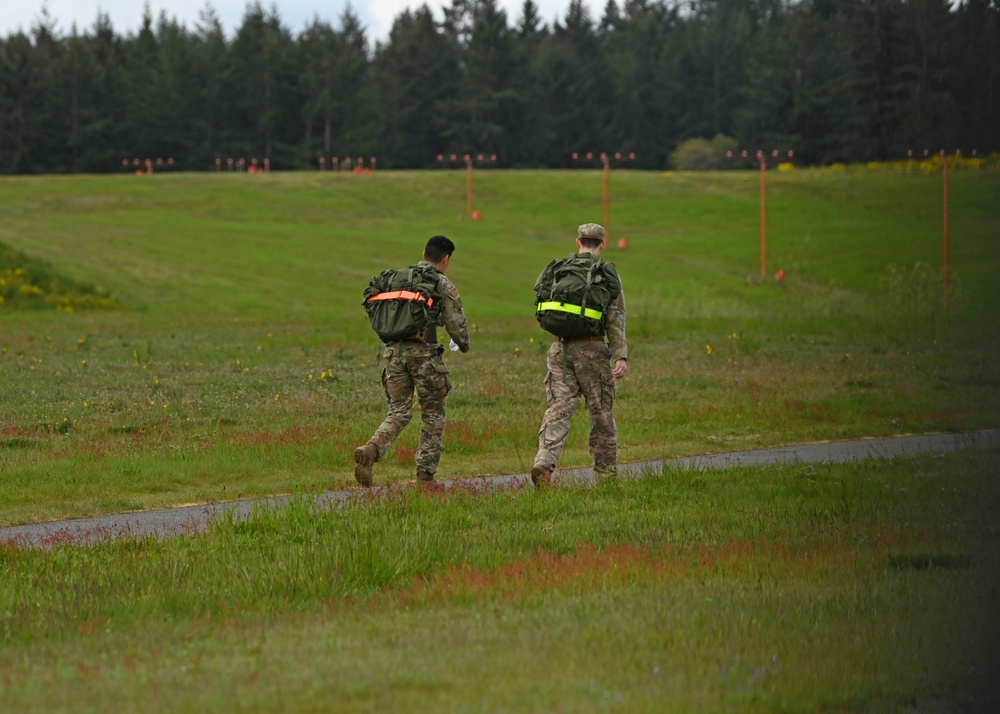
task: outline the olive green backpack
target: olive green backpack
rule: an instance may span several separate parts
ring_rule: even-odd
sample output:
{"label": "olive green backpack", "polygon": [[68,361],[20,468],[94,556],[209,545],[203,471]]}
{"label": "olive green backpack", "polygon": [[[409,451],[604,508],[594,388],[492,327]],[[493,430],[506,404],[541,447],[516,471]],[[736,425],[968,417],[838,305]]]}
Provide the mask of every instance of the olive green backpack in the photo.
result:
{"label": "olive green backpack", "polygon": [[621,291],[621,282],[614,265],[599,259],[595,254],[573,254],[567,258],[551,261],[539,277],[534,286],[536,297],[536,317],[542,328],[556,336],[567,338],[577,338],[603,335],[606,309],[618,296]]}
{"label": "olive green backpack", "polygon": [[439,284],[440,273],[431,265],[417,265],[399,270],[387,270],[373,277],[365,291],[363,304],[373,329],[384,343],[407,339],[416,339],[436,344],[436,328],[440,307],[441,294]]}

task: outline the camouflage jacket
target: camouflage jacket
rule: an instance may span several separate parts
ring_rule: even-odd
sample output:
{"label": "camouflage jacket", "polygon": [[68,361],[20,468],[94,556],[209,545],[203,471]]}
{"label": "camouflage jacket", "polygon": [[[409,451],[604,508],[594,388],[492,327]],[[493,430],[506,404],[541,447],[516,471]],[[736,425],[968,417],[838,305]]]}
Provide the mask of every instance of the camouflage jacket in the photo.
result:
{"label": "camouflage jacket", "polygon": [[611,353],[611,361],[614,362],[620,359],[627,359],[626,320],[626,309],[623,289],[616,299],[607,309],[605,326],[607,338]]}
{"label": "camouflage jacket", "polygon": [[[469,351],[470,345],[470,339],[467,322],[459,292],[453,283],[444,274],[440,274],[439,288],[443,297],[437,325],[444,326],[449,335],[459,347],[460,351],[464,353]],[[422,261],[417,265],[432,265],[426,261]]]}

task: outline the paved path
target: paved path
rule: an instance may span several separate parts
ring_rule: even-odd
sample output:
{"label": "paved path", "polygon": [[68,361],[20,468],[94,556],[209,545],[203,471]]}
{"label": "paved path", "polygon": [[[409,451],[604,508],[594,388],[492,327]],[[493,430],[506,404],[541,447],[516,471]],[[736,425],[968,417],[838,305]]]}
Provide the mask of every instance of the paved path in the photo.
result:
{"label": "paved path", "polygon": [[[853,441],[827,442],[627,464],[619,466],[622,476],[635,478],[645,473],[667,470],[708,470],[787,463],[839,463],[863,460],[913,456],[923,453],[946,453],[966,449],[1000,449],[1000,430],[991,430],[953,434],[935,434],[866,439]],[[252,510],[276,506],[288,501],[289,496],[255,500],[220,503],[0,528],[0,543],[11,541],[37,547],[50,547],[63,542],[90,543],[127,535],[165,537],[205,530],[213,517],[230,513],[237,519],[247,518]],[[446,490],[457,486],[509,487],[525,484],[529,478],[526,474],[441,481]],[[325,492],[316,498],[322,504],[340,504],[364,493],[358,489]],[[557,470],[556,480],[571,479],[591,484],[595,476],[590,468]],[[388,487],[375,487],[376,492]]]}

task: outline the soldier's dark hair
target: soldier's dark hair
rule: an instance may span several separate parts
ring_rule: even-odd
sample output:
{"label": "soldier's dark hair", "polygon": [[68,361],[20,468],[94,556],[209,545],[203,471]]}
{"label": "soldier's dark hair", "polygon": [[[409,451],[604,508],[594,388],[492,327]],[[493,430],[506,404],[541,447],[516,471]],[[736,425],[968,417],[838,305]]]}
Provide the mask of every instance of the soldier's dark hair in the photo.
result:
{"label": "soldier's dark hair", "polygon": [[580,237],[579,240],[582,247],[590,249],[595,249],[599,247],[603,242],[601,239],[589,237]]}
{"label": "soldier's dark hair", "polygon": [[429,239],[424,250],[424,254],[427,260],[432,263],[438,263],[446,257],[452,255],[455,249],[454,243],[448,238],[442,235],[435,235]]}

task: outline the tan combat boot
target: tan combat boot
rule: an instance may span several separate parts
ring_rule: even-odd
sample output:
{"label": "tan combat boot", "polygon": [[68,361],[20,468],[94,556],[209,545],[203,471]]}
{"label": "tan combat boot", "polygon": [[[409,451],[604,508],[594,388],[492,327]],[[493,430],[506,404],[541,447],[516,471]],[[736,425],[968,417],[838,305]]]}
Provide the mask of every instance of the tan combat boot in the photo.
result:
{"label": "tan combat boot", "polygon": [[434,476],[426,472],[422,469],[418,468],[416,471],[416,475],[417,485],[421,487],[422,490],[436,492],[444,490],[444,486],[436,481]]}
{"label": "tan combat boot", "polygon": [[416,471],[416,477],[419,482],[430,482],[434,481],[434,476],[426,472],[422,469],[418,468]]}
{"label": "tan combat boot", "polygon": [[370,442],[354,450],[353,458],[355,465],[355,478],[361,486],[367,488],[373,486],[373,467],[378,455],[376,446]]}
{"label": "tan combat boot", "polygon": [[552,471],[540,466],[534,466],[531,471],[531,479],[536,488],[540,490],[549,487],[552,482]]}
{"label": "tan combat boot", "polygon": [[595,464],[594,469],[594,474],[597,481],[602,482],[616,482],[618,479],[618,469],[616,464],[615,464],[598,467]]}

